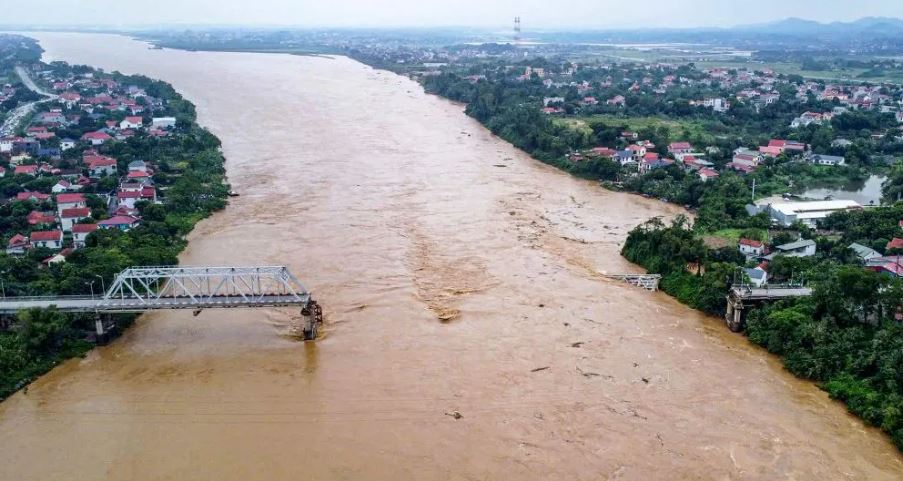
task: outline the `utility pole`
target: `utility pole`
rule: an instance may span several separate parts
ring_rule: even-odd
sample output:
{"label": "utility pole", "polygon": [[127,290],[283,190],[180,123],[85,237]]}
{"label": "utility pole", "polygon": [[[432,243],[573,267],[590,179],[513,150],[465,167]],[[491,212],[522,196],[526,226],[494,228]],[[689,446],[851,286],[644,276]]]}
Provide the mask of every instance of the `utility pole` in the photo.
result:
{"label": "utility pole", "polygon": [[757,179],[753,178],[752,187],[752,202],[755,202],[755,196],[756,184],[756,180]]}

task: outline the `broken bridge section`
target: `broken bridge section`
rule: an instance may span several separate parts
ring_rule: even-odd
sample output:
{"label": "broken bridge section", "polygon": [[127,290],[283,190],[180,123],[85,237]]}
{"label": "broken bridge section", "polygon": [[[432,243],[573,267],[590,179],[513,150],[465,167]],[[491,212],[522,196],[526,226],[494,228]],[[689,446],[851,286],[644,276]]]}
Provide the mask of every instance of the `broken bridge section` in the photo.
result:
{"label": "broken bridge section", "polygon": [[97,314],[97,335],[102,338],[106,330],[100,315],[115,313],[132,313],[168,309],[191,309],[197,313],[204,309],[229,308],[299,307],[304,321],[303,331],[305,340],[315,339],[322,320],[322,310],[299,280],[284,266],[215,266],[193,267],[171,266],[130,267],[117,275],[112,284],[101,296],[17,297],[4,298],[0,303],[0,314],[13,314],[23,309],[53,306],[63,312],[93,312]]}
{"label": "broken bridge section", "polygon": [[787,285],[767,285],[763,287],[756,287],[748,285],[733,286],[726,297],[727,303],[725,315],[725,321],[732,332],[739,332],[743,330],[749,308],[755,307],[764,303],[788,299],[811,296],[813,289],[800,285],[785,284]]}

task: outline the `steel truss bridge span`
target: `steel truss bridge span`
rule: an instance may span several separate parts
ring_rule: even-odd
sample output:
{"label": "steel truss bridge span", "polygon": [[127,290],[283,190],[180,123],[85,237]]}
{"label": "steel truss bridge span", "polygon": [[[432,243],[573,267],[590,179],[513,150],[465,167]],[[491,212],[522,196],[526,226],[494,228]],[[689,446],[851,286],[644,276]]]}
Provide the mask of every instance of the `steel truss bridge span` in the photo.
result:
{"label": "steel truss bridge span", "polygon": [[105,330],[100,319],[100,314],[131,313],[169,309],[191,309],[197,313],[204,309],[237,308],[298,307],[304,320],[304,339],[315,339],[318,327],[322,320],[322,310],[299,280],[284,266],[212,266],[206,267],[150,266],[128,268],[118,274],[108,289],[100,296],[12,297],[0,299],[0,314],[13,314],[23,309],[55,307],[63,312],[92,312],[98,315],[97,327],[98,335],[103,335]]}

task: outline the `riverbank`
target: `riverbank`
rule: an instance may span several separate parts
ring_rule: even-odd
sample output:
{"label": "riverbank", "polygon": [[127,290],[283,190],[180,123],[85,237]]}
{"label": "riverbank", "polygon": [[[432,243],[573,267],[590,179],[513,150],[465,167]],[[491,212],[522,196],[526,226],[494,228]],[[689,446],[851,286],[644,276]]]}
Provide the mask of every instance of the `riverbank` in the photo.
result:
{"label": "riverbank", "polygon": [[[0,221],[8,248],[0,258],[0,279],[5,296],[60,295],[94,295],[123,268],[139,265],[167,265],[177,263],[177,256],[186,245],[186,237],[198,222],[226,205],[227,190],[219,139],[197,125],[194,105],[184,100],[169,84],[144,77],[109,74],[89,67],[31,62],[14,66],[26,87],[48,99],[28,105],[27,125],[16,129],[29,135],[3,157],[16,160],[15,172],[0,178],[2,192],[15,194],[0,210]],[[68,358],[86,355],[92,345],[95,318],[91,315],[64,314],[52,309],[23,311],[0,334],[0,399],[7,397]],[[136,316],[116,315],[110,337],[116,337],[130,325]],[[41,82],[56,85],[57,93],[48,92],[31,78],[29,72],[40,72]],[[151,118],[171,119],[163,130],[151,127]],[[81,106],[72,100],[86,98]],[[42,110],[30,116],[36,106]]]}
{"label": "riverbank", "polygon": [[[850,415],[823,392],[785,372],[776,359],[662,293],[652,293],[597,275],[637,270],[617,253],[630,228],[653,216],[674,217],[681,209],[655,200],[611,192],[536,161],[486,131],[457,105],[424,93],[415,82],[339,57],[333,60],[294,56],[148,50],[147,45],[112,36],[42,35],[49,58],[166,79],[197,106],[198,121],[222,140],[230,178],[242,195],[195,227],[179,259],[184,265],[284,264],[297,273],[326,309],[325,336],[304,346],[290,338],[293,312],[283,310],[159,312],[143,316],[119,341],[58,367],[0,405],[0,463],[11,478],[29,480],[193,479],[198,481],[323,479],[449,479],[592,480],[608,476],[642,480],[826,478],[847,472],[852,479],[897,480],[903,473],[903,460],[885,438]],[[443,309],[458,311],[457,319],[443,323],[437,317]]]}

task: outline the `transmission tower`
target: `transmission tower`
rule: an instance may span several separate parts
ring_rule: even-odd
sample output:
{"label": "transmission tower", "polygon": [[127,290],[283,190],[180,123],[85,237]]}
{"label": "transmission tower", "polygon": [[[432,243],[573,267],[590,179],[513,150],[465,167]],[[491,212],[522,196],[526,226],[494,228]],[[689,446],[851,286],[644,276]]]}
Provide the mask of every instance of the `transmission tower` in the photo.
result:
{"label": "transmission tower", "polygon": [[514,39],[515,43],[519,43],[521,40],[521,19],[518,15],[514,19]]}

